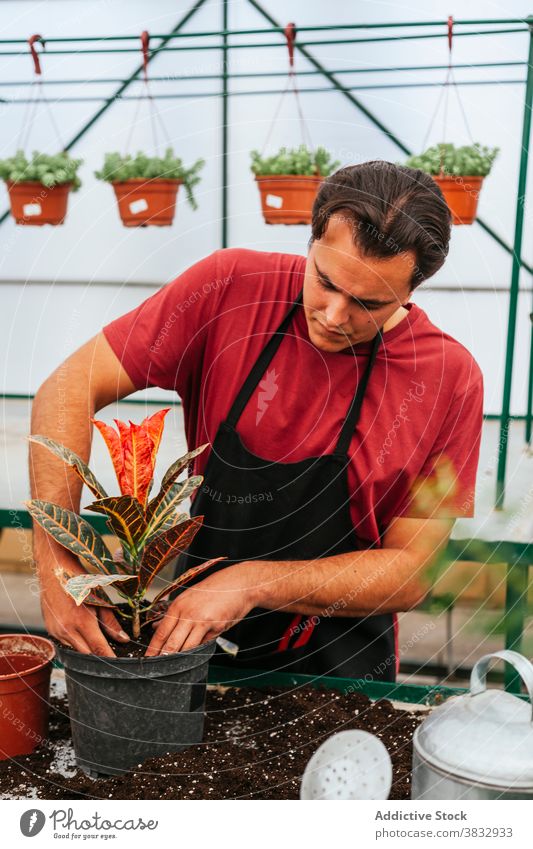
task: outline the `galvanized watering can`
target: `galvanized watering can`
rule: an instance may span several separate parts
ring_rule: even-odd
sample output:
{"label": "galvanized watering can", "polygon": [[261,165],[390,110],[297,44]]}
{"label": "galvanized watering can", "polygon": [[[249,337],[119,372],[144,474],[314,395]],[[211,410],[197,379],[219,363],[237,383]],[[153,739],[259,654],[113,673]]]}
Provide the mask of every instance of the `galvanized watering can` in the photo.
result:
{"label": "galvanized watering can", "polygon": [[[486,655],[477,662],[472,670],[469,693],[449,698],[443,705],[434,709],[417,729],[413,741],[413,756],[412,799],[443,800],[466,799],[533,799],[533,665],[524,657],[515,651],[505,650]],[[529,695],[529,703],[501,690],[486,688],[486,678],[489,662],[494,658],[499,658],[511,664],[521,676]]]}

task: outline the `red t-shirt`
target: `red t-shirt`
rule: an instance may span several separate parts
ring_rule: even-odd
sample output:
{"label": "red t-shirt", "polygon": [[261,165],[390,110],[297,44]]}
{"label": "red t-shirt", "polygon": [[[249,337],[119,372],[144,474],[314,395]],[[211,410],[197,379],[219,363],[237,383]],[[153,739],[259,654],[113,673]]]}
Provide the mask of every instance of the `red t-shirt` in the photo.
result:
{"label": "red t-shirt", "polygon": [[[361,547],[379,546],[384,531],[395,516],[472,516],[482,422],[483,392],[482,372],[469,352],[453,338],[436,327],[417,304],[408,304],[408,315],[384,335],[349,451],[348,476],[351,514]],[[132,311],[104,327],[105,336],[137,389],[155,386],[176,391],[183,402],[188,448],[212,441],[255,360],[302,287],[306,261],[304,256],[226,248],[201,260]],[[303,309],[300,305],[278,350],[240,418],[237,429],[246,447],[253,453],[276,462],[291,462],[332,452],[370,351],[370,343],[362,343],[344,351],[331,353],[319,350],[310,341]],[[196,459],[195,473],[203,472],[209,453],[209,448]]]}

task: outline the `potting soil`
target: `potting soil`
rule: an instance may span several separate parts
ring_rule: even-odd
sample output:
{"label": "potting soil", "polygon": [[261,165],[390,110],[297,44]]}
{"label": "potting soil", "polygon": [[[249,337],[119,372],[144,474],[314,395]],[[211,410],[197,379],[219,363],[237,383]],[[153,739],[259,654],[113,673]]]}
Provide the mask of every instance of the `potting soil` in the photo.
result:
{"label": "potting soil", "polygon": [[52,699],[49,737],[33,754],[0,762],[0,798],[94,799],[298,799],[302,771],[318,746],[333,733],[347,729],[362,729],[379,736],[394,762],[391,799],[409,799],[413,734],[422,717],[417,713],[395,709],[387,699],[373,702],[361,693],[318,690],[306,686],[291,690],[216,688],[208,690],[204,742],[185,751],[148,760],[123,776],[93,780],[76,768],[71,746],[67,699],[56,697]]}

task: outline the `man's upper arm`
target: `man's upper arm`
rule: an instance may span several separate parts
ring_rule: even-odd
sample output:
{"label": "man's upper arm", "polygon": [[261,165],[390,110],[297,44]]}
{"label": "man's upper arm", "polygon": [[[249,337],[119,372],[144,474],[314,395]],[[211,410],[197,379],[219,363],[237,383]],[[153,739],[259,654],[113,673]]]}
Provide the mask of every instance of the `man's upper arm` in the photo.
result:
{"label": "man's upper arm", "polygon": [[67,375],[70,382],[75,382],[87,387],[90,400],[93,404],[96,411],[119,399],[123,398],[135,392],[134,384],[109,344],[104,334],[101,332],[92,338],[71,355],[67,359],[60,368],[63,375]]}

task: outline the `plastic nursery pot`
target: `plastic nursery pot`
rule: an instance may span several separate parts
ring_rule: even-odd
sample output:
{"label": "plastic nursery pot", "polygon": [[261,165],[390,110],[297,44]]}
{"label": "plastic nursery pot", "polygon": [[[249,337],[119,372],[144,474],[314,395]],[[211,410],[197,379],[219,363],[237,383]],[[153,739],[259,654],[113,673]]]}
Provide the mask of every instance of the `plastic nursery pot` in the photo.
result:
{"label": "plastic nursery pot", "polygon": [[0,761],[19,755],[30,754],[47,734],[49,707],[49,692],[51,665],[55,652],[54,645],[48,640],[38,636],[15,634],[1,634],[0,639]]}
{"label": "plastic nursery pot", "polygon": [[178,188],[182,181],[177,179],[155,179],[133,178],[122,182],[112,182],[118,204],[119,213],[124,225],[128,227],[151,226],[170,226],[174,219]]}
{"label": "plastic nursery pot", "polygon": [[318,190],[324,179],[318,176],[294,175],[278,175],[274,176],[255,176],[259,188],[264,219],[266,224],[286,224],[291,225],[311,223],[313,204]]}
{"label": "plastic nursery pot", "polygon": [[147,658],[107,658],[84,654],[59,646],[58,653],[65,670],[72,738],[78,765],[90,776],[121,774],[148,758],[182,750],[203,740],[206,686],[208,663],[215,650],[215,641],[185,652]]}
{"label": "plastic nursery pot", "polygon": [[52,187],[47,187],[37,181],[18,182],[6,181],[9,196],[12,215],[17,225],[28,225],[39,226],[47,224],[56,226],[64,223],[67,211],[68,198],[72,183],[58,184]]}
{"label": "plastic nursery pot", "polygon": [[470,225],[475,221],[477,210],[479,195],[484,178],[480,176],[433,176],[441,190],[452,215],[454,225]]}

